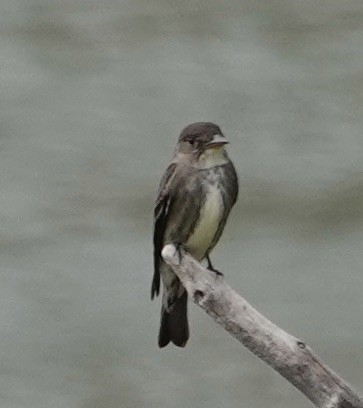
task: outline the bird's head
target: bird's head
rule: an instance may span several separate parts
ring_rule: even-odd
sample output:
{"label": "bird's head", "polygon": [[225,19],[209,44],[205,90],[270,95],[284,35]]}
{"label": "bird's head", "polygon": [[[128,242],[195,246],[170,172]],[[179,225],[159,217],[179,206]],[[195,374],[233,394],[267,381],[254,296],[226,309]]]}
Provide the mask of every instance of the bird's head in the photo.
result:
{"label": "bird's head", "polygon": [[213,157],[218,158],[225,155],[224,146],[229,143],[218,126],[209,122],[196,122],[185,127],[182,131],[179,137],[176,149],[176,154],[180,153],[188,155],[195,160],[205,160],[206,158],[213,159]]}

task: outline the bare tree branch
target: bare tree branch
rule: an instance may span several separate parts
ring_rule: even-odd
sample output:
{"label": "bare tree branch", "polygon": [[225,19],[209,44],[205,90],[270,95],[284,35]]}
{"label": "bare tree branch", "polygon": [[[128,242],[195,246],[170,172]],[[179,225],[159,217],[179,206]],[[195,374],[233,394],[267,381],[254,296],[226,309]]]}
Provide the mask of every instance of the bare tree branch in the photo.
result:
{"label": "bare tree branch", "polygon": [[162,254],[163,258],[173,269],[187,290],[192,300],[204,310],[221,326],[251,351],[277,371],[311,400],[317,407],[328,408],[363,408],[363,400],[351,388],[346,382],[335,373],[319,358],[305,342],[292,336],[281,329],[259,313],[244,299],[225,283],[224,278],[216,275],[205,268],[187,253],[183,249],[177,250],[174,245],[166,245],[163,249]]}

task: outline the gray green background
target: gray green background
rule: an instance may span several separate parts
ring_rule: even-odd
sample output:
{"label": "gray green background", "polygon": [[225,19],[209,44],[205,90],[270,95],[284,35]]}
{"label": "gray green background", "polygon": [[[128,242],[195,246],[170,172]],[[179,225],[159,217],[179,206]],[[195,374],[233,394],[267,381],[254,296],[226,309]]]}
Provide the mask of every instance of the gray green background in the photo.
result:
{"label": "gray green background", "polygon": [[151,229],[154,194],[160,176],[170,159],[178,133],[189,122],[205,120],[218,122],[231,142],[229,150],[240,175],[241,196],[213,258],[216,267],[224,271],[227,280],[261,312],[288,331],[310,343],[318,354],[356,388],[363,393],[363,133],[363,2],[335,0],[186,1],[148,0],[2,0],[0,6],[0,223],[0,404],[2,408],[165,408],[194,407],[300,408],[313,406],[299,392],[230,337],[191,304],[191,339],[186,349],[157,349],[160,300],[151,303],[149,296],[152,271]]}

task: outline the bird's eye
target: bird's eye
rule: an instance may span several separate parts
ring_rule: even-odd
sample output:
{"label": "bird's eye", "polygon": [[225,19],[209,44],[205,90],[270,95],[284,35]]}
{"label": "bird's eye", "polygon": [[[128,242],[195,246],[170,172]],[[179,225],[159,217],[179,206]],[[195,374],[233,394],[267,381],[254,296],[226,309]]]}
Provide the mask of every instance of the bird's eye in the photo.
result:
{"label": "bird's eye", "polygon": [[194,139],[190,139],[189,141],[188,139],[189,144],[193,146],[195,144],[195,140]]}

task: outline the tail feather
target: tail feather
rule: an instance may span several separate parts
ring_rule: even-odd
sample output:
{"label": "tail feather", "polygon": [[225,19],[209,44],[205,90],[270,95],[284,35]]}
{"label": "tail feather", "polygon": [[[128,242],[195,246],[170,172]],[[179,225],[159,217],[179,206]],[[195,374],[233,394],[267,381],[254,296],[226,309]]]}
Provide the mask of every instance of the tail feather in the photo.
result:
{"label": "tail feather", "polygon": [[167,312],[163,305],[161,312],[161,323],[160,327],[158,343],[160,348],[165,347],[171,341],[177,346],[181,347],[185,346],[189,337],[189,331],[187,315],[187,293],[185,290],[181,297],[177,298],[173,306],[172,310]]}

